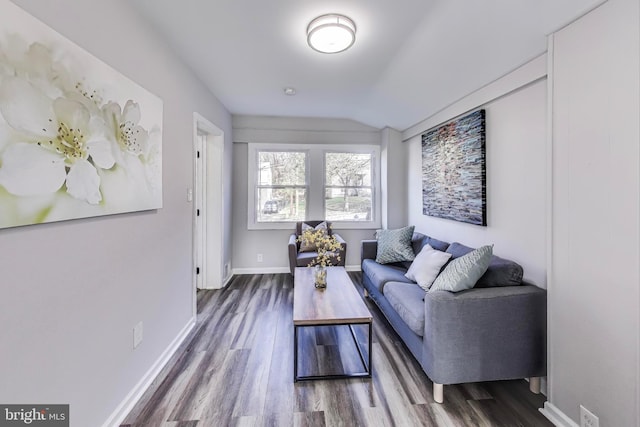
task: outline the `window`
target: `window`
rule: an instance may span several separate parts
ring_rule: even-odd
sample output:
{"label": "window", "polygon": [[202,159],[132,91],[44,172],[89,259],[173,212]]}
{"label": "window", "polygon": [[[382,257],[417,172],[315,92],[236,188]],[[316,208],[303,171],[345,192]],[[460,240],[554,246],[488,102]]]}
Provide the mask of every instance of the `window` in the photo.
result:
{"label": "window", "polygon": [[257,167],[258,173],[256,191],[257,195],[256,216],[257,222],[287,222],[304,220],[306,215],[307,195],[306,153],[289,151],[257,151]]}
{"label": "window", "polygon": [[324,161],[325,173],[324,185],[325,189],[324,218],[331,221],[371,221],[372,217],[373,198],[372,189],[372,153],[326,152]]}
{"label": "window", "polygon": [[294,222],[315,219],[326,219],[333,222],[333,227],[338,229],[355,228],[380,228],[379,185],[379,147],[370,145],[282,144],[249,144],[248,157],[248,229],[292,229]]}

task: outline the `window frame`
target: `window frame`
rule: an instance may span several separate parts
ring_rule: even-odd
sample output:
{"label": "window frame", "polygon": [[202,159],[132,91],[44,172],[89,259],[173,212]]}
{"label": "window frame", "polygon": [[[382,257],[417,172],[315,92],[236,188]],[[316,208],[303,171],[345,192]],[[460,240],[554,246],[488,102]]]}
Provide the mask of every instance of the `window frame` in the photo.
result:
{"label": "window frame", "polygon": [[257,206],[259,197],[259,188],[265,188],[258,184],[259,174],[259,152],[300,152],[305,153],[305,177],[306,189],[305,220],[323,219],[325,212],[325,199],[326,189],[325,182],[326,174],[325,165],[326,153],[340,153],[371,154],[372,158],[371,187],[372,191],[372,209],[370,221],[332,221],[333,229],[377,229],[381,227],[381,214],[380,147],[376,145],[297,144],[248,143],[247,230],[264,230],[293,229],[297,221],[280,221],[258,222]]}
{"label": "window frame", "polygon": [[[380,228],[379,186],[375,183],[380,181],[378,177],[379,163],[379,150],[371,149],[375,146],[366,146],[364,147],[340,147],[324,150],[322,155],[323,159],[323,168],[322,179],[323,183],[322,198],[322,212],[323,218],[326,214],[326,192],[328,188],[340,188],[349,189],[368,188],[371,192],[371,219],[367,221],[330,220],[335,228]],[[371,156],[371,169],[370,186],[341,186],[329,185],[326,181],[326,164],[327,154],[367,154]],[[363,224],[367,227],[358,226]]]}
{"label": "window frame", "polygon": [[[249,198],[248,209],[248,229],[278,229],[289,228],[298,221],[258,221],[258,212],[256,208],[259,204],[259,193],[261,189],[266,188],[301,188],[305,190],[306,197],[304,217],[308,218],[310,189],[309,160],[310,156],[308,150],[291,145],[257,144],[249,144],[248,175],[248,194]],[[260,174],[259,152],[279,152],[302,153],[305,155],[305,185],[276,185],[266,186],[259,183]]]}

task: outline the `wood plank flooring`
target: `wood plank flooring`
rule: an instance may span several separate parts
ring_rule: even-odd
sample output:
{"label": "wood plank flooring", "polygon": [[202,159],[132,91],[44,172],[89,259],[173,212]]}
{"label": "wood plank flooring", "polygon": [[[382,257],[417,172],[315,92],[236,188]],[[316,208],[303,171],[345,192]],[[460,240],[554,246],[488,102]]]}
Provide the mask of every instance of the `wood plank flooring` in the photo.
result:
{"label": "wood plank flooring", "polygon": [[[373,358],[373,379],[328,380],[293,383],[292,277],[288,274],[237,275],[225,290],[198,291],[198,317],[196,327],[125,420],[121,427],[135,427],[300,426],[507,426],[553,426],[536,410],[544,404],[544,396],[531,394],[524,380],[445,386],[445,404],[436,404],[432,397],[432,384],[371,300],[365,300],[374,317]],[[349,329],[323,327],[305,330],[300,349],[301,369],[322,372],[360,370]],[[361,273],[349,273],[357,290],[362,295]]]}

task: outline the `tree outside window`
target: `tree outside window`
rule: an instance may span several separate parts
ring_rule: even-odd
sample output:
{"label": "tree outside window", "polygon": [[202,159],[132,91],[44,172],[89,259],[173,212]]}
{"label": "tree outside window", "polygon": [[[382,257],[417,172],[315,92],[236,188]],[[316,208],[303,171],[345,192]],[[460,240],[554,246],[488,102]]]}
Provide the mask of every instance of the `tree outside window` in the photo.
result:
{"label": "tree outside window", "polygon": [[372,221],[373,196],[372,177],[372,153],[364,153],[332,152],[325,155],[325,219],[332,221]]}
{"label": "tree outside window", "polygon": [[256,217],[258,222],[273,222],[300,221],[305,219],[307,203],[307,190],[306,153],[290,151],[259,151],[257,156],[258,164],[258,172],[256,190]]}

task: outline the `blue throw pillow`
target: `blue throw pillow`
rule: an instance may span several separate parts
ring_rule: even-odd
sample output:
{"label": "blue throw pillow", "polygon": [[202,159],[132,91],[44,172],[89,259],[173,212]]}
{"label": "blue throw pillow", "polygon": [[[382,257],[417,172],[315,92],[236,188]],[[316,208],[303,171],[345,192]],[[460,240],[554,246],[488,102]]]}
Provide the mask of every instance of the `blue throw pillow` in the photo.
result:
{"label": "blue throw pillow", "polygon": [[453,292],[457,292],[473,288],[476,283],[486,271],[491,261],[493,245],[488,245],[477,249],[463,256],[453,259],[438,276],[431,287],[429,291],[443,290]]}
{"label": "blue throw pillow", "polygon": [[411,242],[414,230],[414,226],[408,226],[400,229],[388,230],[378,230],[376,233],[377,241],[377,251],[376,262],[383,264],[406,261],[414,261],[415,255]]}

